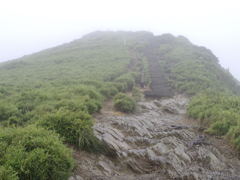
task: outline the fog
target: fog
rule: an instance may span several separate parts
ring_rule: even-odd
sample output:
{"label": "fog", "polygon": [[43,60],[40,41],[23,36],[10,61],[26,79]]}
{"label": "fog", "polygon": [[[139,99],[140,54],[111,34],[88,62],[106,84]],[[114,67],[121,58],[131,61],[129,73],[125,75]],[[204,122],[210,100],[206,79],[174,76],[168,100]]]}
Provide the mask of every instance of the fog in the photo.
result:
{"label": "fog", "polygon": [[240,73],[238,70],[240,63],[239,59],[240,53],[239,49],[240,45],[240,25],[239,23],[240,13],[237,0],[221,1],[208,1],[204,0],[200,1],[182,0],[183,1],[173,0],[164,1],[158,0],[139,1],[133,0],[129,1],[125,0],[119,1],[101,0],[103,1],[89,0],[85,2],[72,0],[65,1],[47,0],[38,1],[22,0],[9,0],[1,3],[0,12],[0,20],[1,24],[0,33],[0,62],[10,60],[48,48],[63,44],[79,38],[88,33],[98,30],[111,30],[115,31],[120,30],[135,31],[142,30],[151,31],[156,35],[160,35],[164,33],[170,33],[176,36],[181,35],[185,36],[194,44],[207,47],[218,57],[221,65],[226,68],[229,68],[231,73],[240,81]]}

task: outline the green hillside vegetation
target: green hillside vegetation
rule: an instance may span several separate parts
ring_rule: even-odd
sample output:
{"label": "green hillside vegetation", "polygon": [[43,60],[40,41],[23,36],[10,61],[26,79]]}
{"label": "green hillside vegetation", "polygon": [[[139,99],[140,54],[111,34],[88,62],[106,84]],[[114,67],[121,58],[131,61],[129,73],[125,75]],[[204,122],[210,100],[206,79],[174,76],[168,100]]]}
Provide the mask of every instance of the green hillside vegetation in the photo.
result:
{"label": "green hillside vegetation", "polygon": [[208,129],[206,131],[213,135],[220,136],[225,136],[228,141],[232,143],[235,148],[240,152],[240,114],[239,109],[240,101],[239,97],[240,93],[240,89],[239,82],[231,75],[229,71],[221,67],[218,63],[218,59],[214,56],[212,52],[204,47],[199,47],[192,44],[184,37],[180,36],[176,38],[170,34],[166,34],[158,37],[158,45],[155,50],[155,56],[157,57],[160,64],[173,89],[174,89],[180,93],[186,93],[192,96],[190,103],[188,106],[188,113],[189,117],[195,118]]}
{"label": "green hillside vegetation", "polygon": [[[92,127],[93,123],[92,114],[100,110],[105,99],[113,97],[120,92],[132,91],[136,82],[139,82],[140,76],[139,70],[143,68],[143,64],[140,62],[138,67],[133,69],[138,60],[132,58],[131,51],[138,57],[141,52],[129,50],[129,46],[134,46],[141,37],[146,35],[146,31],[134,34],[133,32],[94,32],[70,43],[49,49],[11,61],[0,64],[0,124],[3,133],[0,134],[0,143],[3,148],[0,163],[0,171],[2,175],[1,179],[65,179],[70,173],[73,168],[74,161],[71,154],[63,144],[63,142],[77,146],[79,149],[95,153],[102,153],[108,149],[94,136]],[[44,147],[48,148],[48,141],[55,142],[56,148],[60,148],[59,152],[58,159],[49,159],[50,163],[62,164],[62,166],[55,166],[46,161],[51,153]],[[32,166],[42,172],[31,172],[30,165],[41,158],[43,163],[38,167]],[[29,141],[24,144],[26,137],[19,134],[21,132],[28,132]],[[19,151],[14,151],[8,155],[13,146],[19,146]],[[49,139],[44,138],[40,133],[35,133],[35,131],[41,131],[47,135]],[[8,158],[16,153],[16,157],[8,161]],[[19,144],[14,144],[17,133],[19,136],[16,140]],[[128,37],[128,46],[124,42],[126,37]],[[16,135],[10,137],[11,132],[16,132]],[[26,159],[26,155],[30,158],[34,156],[36,159]],[[30,142],[35,146],[29,149]],[[46,133],[42,128],[46,129],[50,133]],[[5,143],[8,138],[11,143]],[[43,150],[38,148],[38,143],[43,145],[39,145]],[[65,159],[65,164],[59,161]],[[70,157],[68,161],[63,157]],[[37,138],[37,142],[32,138]],[[64,166],[67,162],[69,166]]]}
{"label": "green hillside vegetation", "polygon": [[[80,149],[94,153],[103,153],[107,148],[93,135],[93,120],[92,115],[101,109],[105,100],[113,97],[116,108],[124,112],[134,112],[136,108],[136,102],[140,100],[140,92],[136,85],[140,80],[141,70],[146,72],[146,85],[151,86],[149,75],[149,66],[146,51],[148,47],[154,47],[154,55],[157,59],[173,91],[187,94],[193,97],[188,107],[188,115],[197,119],[208,128],[208,132],[214,135],[226,135],[227,139],[239,150],[240,133],[239,128],[240,123],[238,109],[240,102],[238,96],[240,92],[239,84],[228,71],[224,69],[218,64],[218,60],[211,51],[203,47],[199,47],[192,44],[183,36],[175,37],[169,34],[154,37],[152,33],[143,31],[139,32],[102,32],[98,31],[84,36],[78,40],[0,64],[0,142],[1,146],[0,163],[0,179],[65,179],[73,169],[74,161],[72,157],[72,151],[66,147],[67,144],[74,145]],[[40,159],[42,163],[37,167],[30,165]],[[50,153],[56,158],[48,162]],[[132,97],[126,95],[127,90],[132,92]],[[57,152],[51,152],[51,148],[55,148]],[[31,166],[37,170],[32,173]],[[13,150],[14,146],[20,148]],[[65,158],[65,163],[60,162]]]}
{"label": "green hillside vegetation", "polygon": [[[169,35],[163,35],[159,37],[159,47],[155,48],[155,53],[158,58],[159,62],[162,66],[165,72],[171,72],[168,77],[170,80],[174,81],[174,87],[177,91],[182,92],[186,92],[191,95],[195,95],[209,90],[220,92],[225,92],[229,94],[240,95],[240,90],[236,83],[236,81],[233,77],[228,71],[224,69],[218,64],[218,60],[211,51],[203,47],[196,46],[192,44],[184,37],[180,36],[176,38]],[[165,41],[161,40],[164,39]],[[165,40],[168,39],[168,41]]]}
{"label": "green hillside vegetation", "polygon": [[225,94],[219,93],[214,93],[211,92],[199,95],[192,98],[190,103],[188,107],[188,116],[195,118],[201,122],[204,126],[209,128],[205,131],[213,135],[220,136],[226,135],[226,139],[230,141],[237,150],[240,151],[240,115],[239,111],[240,107],[240,97],[233,96],[229,96]]}
{"label": "green hillside vegetation", "polygon": [[3,126],[14,124],[21,125],[32,124],[48,113],[56,113],[64,109],[75,112],[83,111],[89,114],[93,114],[101,109],[103,101],[108,98],[112,97],[119,92],[131,91],[136,83],[134,82],[139,82],[140,75],[139,70],[142,66],[140,65],[136,71],[129,72],[129,67],[132,61],[132,57],[129,51],[128,46],[124,45],[124,32],[112,33],[114,32],[95,32],[79,40],[27,56],[21,58],[7,63],[3,63],[0,67],[0,122]]}

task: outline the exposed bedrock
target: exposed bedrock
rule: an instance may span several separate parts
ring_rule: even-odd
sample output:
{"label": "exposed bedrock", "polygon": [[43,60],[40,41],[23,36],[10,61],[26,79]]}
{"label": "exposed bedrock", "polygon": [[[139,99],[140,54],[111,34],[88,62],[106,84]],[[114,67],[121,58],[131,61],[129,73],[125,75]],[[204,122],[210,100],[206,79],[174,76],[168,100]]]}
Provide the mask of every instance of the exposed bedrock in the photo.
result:
{"label": "exposed bedrock", "polygon": [[229,160],[215,147],[203,133],[197,131],[197,126],[183,125],[178,122],[185,117],[186,107],[188,103],[188,99],[182,96],[176,96],[173,98],[157,101],[145,102],[139,102],[139,113],[132,115],[119,116],[115,115],[109,116],[103,115],[98,117],[94,126],[96,137],[108,145],[109,148],[116,153],[114,157],[90,154],[85,152],[80,152],[78,159],[79,161],[77,169],[78,174],[72,177],[73,180],[78,178],[87,179],[109,179],[113,180],[128,179],[140,179],[165,180],[169,179],[198,180],[222,179],[226,180],[235,179],[240,179],[240,162],[236,159]]}

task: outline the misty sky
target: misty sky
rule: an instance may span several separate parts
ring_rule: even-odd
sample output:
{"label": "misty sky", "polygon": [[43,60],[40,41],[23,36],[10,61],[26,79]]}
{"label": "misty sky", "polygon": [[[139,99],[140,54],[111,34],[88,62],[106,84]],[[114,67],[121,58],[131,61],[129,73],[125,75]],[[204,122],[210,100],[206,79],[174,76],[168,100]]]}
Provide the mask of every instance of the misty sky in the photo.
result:
{"label": "misty sky", "polygon": [[176,36],[182,35],[188,38],[192,43],[200,46],[204,46],[212,50],[214,54],[218,57],[221,65],[226,68],[230,68],[230,72],[240,81],[240,71],[237,70],[240,66],[240,22],[240,12],[239,8],[240,4],[238,0],[219,1],[213,0],[203,0],[199,1],[189,0],[149,0],[145,1],[129,0],[89,0],[85,1],[79,0],[43,0],[39,1],[27,0],[8,0],[1,2],[0,9],[0,62],[13,59],[51,47],[63,44],[79,38],[88,33],[98,30],[111,30],[115,31],[120,30],[135,31],[142,30],[151,31],[156,35],[160,35],[164,33],[170,33]]}

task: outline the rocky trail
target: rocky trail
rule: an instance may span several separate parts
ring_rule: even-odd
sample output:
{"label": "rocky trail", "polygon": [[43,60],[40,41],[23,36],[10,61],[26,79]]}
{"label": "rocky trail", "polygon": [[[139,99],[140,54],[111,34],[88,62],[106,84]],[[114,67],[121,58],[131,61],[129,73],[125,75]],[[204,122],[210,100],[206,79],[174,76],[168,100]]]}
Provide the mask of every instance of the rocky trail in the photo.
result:
{"label": "rocky trail", "polygon": [[[190,99],[183,95],[174,95],[169,85],[163,68],[161,68],[155,55],[153,49],[157,48],[158,42],[150,38],[148,41],[148,47],[145,52],[149,65],[149,74],[152,84],[151,90],[143,92],[147,99],[142,96],[142,100],[138,104],[138,109],[136,113],[132,114],[126,114],[116,111],[112,99],[107,100],[100,112],[94,115],[94,132],[96,137],[107,145],[112,153],[108,154],[92,154],[85,152],[76,151],[75,158],[78,164],[74,175],[68,180],[240,180],[240,161],[234,156],[234,152],[226,142],[222,139],[216,139],[202,132],[205,130],[197,124],[197,122],[187,118],[186,113],[186,108]],[[135,65],[138,57],[132,51],[133,60],[129,72]],[[156,100],[155,97],[170,97]]]}
{"label": "rocky trail", "polygon": [[231,150],[223,140],[218,140],[207,135],[202,132],[202,128],[186,118],[186,109],[189,99],[182,95],[177,95],[172,98],[157,100],[143,100],[138,103],[138,112],[134,114],[124,114],[115,111],[112,100],[107,101],[100,113],[95,115],[95,122],[94,129],[96,137],[108,145],[112,152],[111,156],[109,155],[99,155],[76,151],[75,158],[78,164],[74,175],[68,180],[172,180],[240,180],[240,161],[236,158]]}

